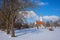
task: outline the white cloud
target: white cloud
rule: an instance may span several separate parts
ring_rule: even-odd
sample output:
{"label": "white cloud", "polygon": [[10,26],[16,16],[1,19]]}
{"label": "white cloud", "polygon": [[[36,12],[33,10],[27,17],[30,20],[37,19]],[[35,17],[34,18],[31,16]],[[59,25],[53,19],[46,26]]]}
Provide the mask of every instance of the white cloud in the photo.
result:
{"label": "white cloud", "polygon": [[39,16],[33,11],[29,11],[27,17],[25,18],[32,18],[36,20],[40,19],[39,18]]}
{"label": "white cloud", "polygon": [[[33,11],[25,11],[27,12],[26,17],[26,18],[30,18],[35,16],[39,16]],[[25,15],[24,14],[24,16],[25,16]]]}
{"label": "white cloud", "polygon": [[55,21],[59,19],[59,17],[57,16],[43,16],[43,19],[50,21],[50,20]]}
{"label": "white cloud", "polygon": [[[39,17],[34,11],[24,11],[23,15],[24,14],[23,16],[26,18],[32,18],[36,20],[39,20]],[[25,12],[27,13],[25,16]],[[18,12],[21,13],[23,12]]]}
{"label": "white cloud", "polygon": [[38,5],[43,6],[48,4],[48,2],[44,2],[37,0],[35,0],[35,3]]}
{"label": "white cloud", "polygon": [[38,5],[43,6],[43,5],[47,5],[49,3],[45,2],[47,3],[43,2],[38,2]]}
{"label": "white cloud", "polygon": [[29,11],[27,16],[30,17],[36,16],[36,13],[33,11]]}

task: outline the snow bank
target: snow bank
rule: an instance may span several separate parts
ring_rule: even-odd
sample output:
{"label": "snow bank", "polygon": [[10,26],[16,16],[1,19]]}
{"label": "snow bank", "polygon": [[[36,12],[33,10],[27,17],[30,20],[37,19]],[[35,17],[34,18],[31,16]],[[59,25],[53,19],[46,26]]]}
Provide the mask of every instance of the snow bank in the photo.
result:
{"label": "snow bank", "polygon": [[15,30],[15,35],[17,36],[13,38],[8,36],[11,36],[6,34],[5,33],[5,32],[0,31],[0,40],[60,40],[60,28],[55,28],[54,31],[49,31],[48,28],[44,29],[38,29],[34,28],[31,28],[27,29]]}

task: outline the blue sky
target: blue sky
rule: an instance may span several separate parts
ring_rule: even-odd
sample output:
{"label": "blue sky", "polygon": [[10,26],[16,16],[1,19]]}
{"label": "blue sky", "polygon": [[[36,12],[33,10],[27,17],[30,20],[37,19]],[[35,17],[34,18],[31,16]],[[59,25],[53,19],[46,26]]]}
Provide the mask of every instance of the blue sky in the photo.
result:
{"label": "blue sky", "polygon": [[44,16],[52,16],[50,15],[60,16],[60,0],[40,0],[38,1],[43,2],[43,5],[41,5],[40,9],[34,8],[36,9],[32,9],[36,12],[36,14],[40,15],[41,14]]}

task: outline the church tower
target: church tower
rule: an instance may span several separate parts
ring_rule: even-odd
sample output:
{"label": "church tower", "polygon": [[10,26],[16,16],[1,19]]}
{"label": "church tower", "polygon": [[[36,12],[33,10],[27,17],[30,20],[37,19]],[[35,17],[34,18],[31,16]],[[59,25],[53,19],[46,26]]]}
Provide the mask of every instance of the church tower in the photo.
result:
{"label": "church tower", "polygon": [[40,20],[42,23],[42,15],[40,15]]}
{"label": "church tower", "polygon": [[42,28],[43,24],[42,15],[40,15],[40,25]]}

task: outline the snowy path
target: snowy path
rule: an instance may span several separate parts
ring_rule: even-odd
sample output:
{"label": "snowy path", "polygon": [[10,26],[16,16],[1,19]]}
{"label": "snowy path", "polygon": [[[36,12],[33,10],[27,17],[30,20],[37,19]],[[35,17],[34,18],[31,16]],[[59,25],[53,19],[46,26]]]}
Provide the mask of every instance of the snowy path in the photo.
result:
{"label": "snowy path", "polygon": [[56,28],[54,31],[50,31],[47,29],[39,29],[31,28],[29,29],[17,30],[15,32],[16,37],[13,38],[9,37],[10,36],[5,33],[6,32],[0,31],[0,40],[60,40],[60,28]]}

